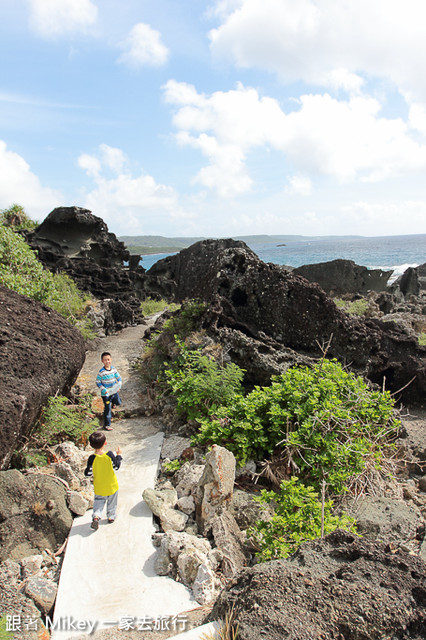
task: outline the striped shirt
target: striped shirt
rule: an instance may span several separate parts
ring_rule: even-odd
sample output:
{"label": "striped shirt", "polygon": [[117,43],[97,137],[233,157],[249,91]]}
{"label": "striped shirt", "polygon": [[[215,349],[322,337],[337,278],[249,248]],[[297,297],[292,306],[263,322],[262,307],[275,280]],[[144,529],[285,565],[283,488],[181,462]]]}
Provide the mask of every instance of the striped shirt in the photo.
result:
{"label": "striped shirt", "polygon": [[97,387],[101,390],[101,396],[107,396],[112,395],[118,391],[121,387],[122,379],[115,367],[111,366],[110,370],[102,367],[99,372],[96,379],[96,383]]}

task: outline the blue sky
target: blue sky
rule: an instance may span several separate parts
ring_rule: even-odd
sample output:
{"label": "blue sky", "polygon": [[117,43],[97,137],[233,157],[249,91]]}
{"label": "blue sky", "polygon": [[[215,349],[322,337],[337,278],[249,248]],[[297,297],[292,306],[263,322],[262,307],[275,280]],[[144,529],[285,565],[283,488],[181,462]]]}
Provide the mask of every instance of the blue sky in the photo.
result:
{"label": "blue sky", "polygon": [[0,210],[16,202],[23,205],[30,216],[41,221],[55,206],[83,206],[104,219],[116,235],[227,236],[247,234],[380,235],[426,233],[426,49],[424,0],[141,0],[0,0]]}

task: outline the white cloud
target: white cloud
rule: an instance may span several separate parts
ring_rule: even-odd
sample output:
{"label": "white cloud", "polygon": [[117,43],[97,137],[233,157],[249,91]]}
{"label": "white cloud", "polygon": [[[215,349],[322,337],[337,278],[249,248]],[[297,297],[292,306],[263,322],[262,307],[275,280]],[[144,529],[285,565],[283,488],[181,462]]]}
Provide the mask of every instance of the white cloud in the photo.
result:
{"label": "white cloud", "polygon": [[324,0],[241,0],[235,8],[228,6],[228,11],[224,11],[224,2],[216,2],[223,23],[210,32],[212,52],[217,56],[234,61],[237,66],[261,68],[276,72],[287,81],[302,79],[312,83],[318,83],[336,67],[336,61],[350,73],[390,78],[397,86],[426,94],[426,81],[423,61],[426,54],[426,40],[424,36],[424,0],[418,0],[340,0],[336,2]]}
{"label": "white cloud", "polygon": [[[185,217],[185,212],[180,208],[176,191],[169,186],[157,183],[153,177],[144,173],[134,176],[130,173],[122,173],[123,167],[127,164],[127,160],[122,151],[104,144],[99,147],[98,155],[82,154],[78,159],[79,166],[84,169],[89,177],[94,179],[95,185],[93,189],[87,193],[84,199],[84,206],[93,211],[115,229],[119,229],[118,233],[146,233],[147,226],[152,226],[152,216],[158,217],[164,215],[167,219]],[[110,178],[105,177],[105,170],[111,170],[113,174]]]}
{"label": "white cloud", "polygon": [[87,28],[95,24],[97,18],[98,10],[91,0],[28,0],[31,11],[31,23],[34,29],[43,37],[55,37],[63,34],[87,30]]}
{"label": "white cloud", "polygon": [[6,208],[16,202],[24,207],[31,218],[41,220],[54,208],[62,204],[63,198],[61,194],[53,189],[42,186],[38,177],[32,172],[30,167],[26,161],[19,155],[12,151],[7,150],[7,146],[5,142],[0,140],[0,174],[2,178],[0,182],[0,208]]}
{"label": "white cloud", "polygon": [[120,46],[125,50],[118,59],[118,62],[134,68],[145,66],[160,66],[166,63],[168,58],[169,53],[168,48],[161,42],[161,33],[153,29],[150,25],[142,23],[138,23],[131,30],[127,38]]}
{"label": "white cloud", "polygon": [[[348,100],[338,100],[327,94],[305,95],[301,97],[296,109],[286,113],[275,99],[260,96],[256,90],[238,85],[236,90],[225,92],[218,91],[210,95],[197,93],[194,87],[171,80],[164,87],[166,101],[177,107],[172,121],[178,130],[176,138],[180,144],[198,148],[209,161],[209,165],[201,169],[196,177],[196,181],[226,197],[239,194],[252,188],[253,184],[245,165],[247,159],[252,150],[264,148],[281,152],[283,165],[289,162],[294,173],[332,176],[340,181],[357,180],[375,181],[412,172],[426,171],[426,145],[419,143],[406,122],[399,118],[389,119],[381,117],[381,104],[372,97],[353,95]],[[309,188],[305,181],[303,189]]]}
{"label": "white cloud", "polygon": [[311,194],[312,188],[312,182],[309,177],[301,175],[294,175],[289,177],[288,181],[289,183],[285,190],[288,193],[298,195],[306,196]]}

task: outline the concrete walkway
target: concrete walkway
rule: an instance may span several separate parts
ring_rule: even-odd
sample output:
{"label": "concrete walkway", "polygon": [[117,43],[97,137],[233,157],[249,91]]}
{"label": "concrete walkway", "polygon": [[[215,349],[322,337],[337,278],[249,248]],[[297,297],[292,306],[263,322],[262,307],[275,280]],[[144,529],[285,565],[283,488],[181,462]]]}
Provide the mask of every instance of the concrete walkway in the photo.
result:
{"label": "concrete walkway", "polygon": [[[81,517],[75,519],[71,530],[63,564],[53,620],[53,640],[94,637],[98,634],[87,636],[93,629],[111,629],[111,638],[120,637],[126,629],[154,629],[154,625],[161,625],[161,619],[167,619],[171,629],[181,632],[185,629],[184,612],[198,607],[190,591],[184,585],[169,578],[158,576],[154,570],[155,552],[151,539],[154,530],[151,512],[142,499],[142,493],[145,488],[154,486],[163,438],[160,425],[154,418],[138,417],[112,420],[113,431],[107,433],[109,448],[114,449],[119,443],[123,450],[123,463],[117,474],[119,485],[119,502],[117,520],[109,525],[104,515],[97,532],[90,529],[91,510]],[[136,413],[140,391],[139,374],[131,368],[131,362],[143,349],[142,339],[145,327],[127,328],[118,335],[102,340],[96,353],[89,352],[77,383],[84,389],[95,392],[94,380],[100,367],[100,352],[106,350],[112,353],[113,361],[123,378],[123,407]],[[205,632],[213,629],[211,625],[201,628],[199,632],[195,629],[179,636],[182,640],[199,638]],[[106,637],[101,630],[98,637]],[[140,635],[149,638],[151,633]]]}

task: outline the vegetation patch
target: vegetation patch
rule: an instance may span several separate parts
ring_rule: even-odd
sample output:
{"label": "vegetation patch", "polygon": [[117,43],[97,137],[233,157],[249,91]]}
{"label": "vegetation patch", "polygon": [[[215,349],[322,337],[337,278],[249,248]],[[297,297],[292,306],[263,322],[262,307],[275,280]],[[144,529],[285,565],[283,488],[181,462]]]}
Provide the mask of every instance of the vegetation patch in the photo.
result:
{"label": "vegetation patch", "polygon": [[53,461],[55,457],[51,447],[65,441],[71,441],[77,445],[86,445],[90,434],[99,428],[99,422],[91,408],[93,396],[87,393],[79,398],[78,403],[73,404],[64,396],[51,396],[43,409],[39,420],[25,445],[15,452],[12,462],[12,467],[25,468],[31,466],[42,466]]}
{"label": "vegetation patch", "polygon": [[147,297],[141,304],[140,307],[142,312],[144,316],[149,316],[168,310],[172,312],[180,308],[180,305],[176,303],[169,303],[163,299],[156,299],[151,297]]}
{"label": "vegetation patch", "polygon": [[85,314],[87,303],[90,298],[81,292],[73,280],[65,274],[54,274],[44,268],[34,251],[30,248],[22,237],[7,226],[0,224],[0,284],[22,295],[29,297],[54,309],[80,330],[84,338],[90,338],[94,337],[92,324]]}
{"label": "vegetation patch", "polygon": [[368,301],[364,298],[352,301],[349,301],[338,298],[334,298],[333,300],[337,307],[345,312],[350,315],[358,316],[362,316],[366,314],[368,309]]}
{"label": "vegetation patch", "polygon": [[248,531],[259,548],[257,556],[261,562],[289,556],[305,541],[319,538],[339,528],[349,531],[355,531],[355,520],[344,513],[339,516],[333,514],[333,500],[323,501],[313,487],[302,484],[296,477],[292,477],[289,481],[282,481],[279,492],[262,490],[260,496],[253,499],[262,504],[272,504],[274,508],[274,514],[269,521],[260,520]]}

